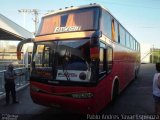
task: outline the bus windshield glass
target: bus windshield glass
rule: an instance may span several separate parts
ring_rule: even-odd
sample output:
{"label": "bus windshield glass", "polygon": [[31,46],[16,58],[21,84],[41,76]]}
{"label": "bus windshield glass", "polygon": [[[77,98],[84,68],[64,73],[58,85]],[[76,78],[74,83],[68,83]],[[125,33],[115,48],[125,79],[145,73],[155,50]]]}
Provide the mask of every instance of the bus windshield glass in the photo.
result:
{"label": "bus windshield glass", "polygon": [[58,13],[50,15],[43,17],[38,31],[37,34],[37,36],[42,35],[57,33],[71,32],[76,31],[94,30],[96,30],[98,27],[98,18],[99,8],[97,7],[93,7],[95,8],[85,8],[76,10],[72,10],[65,12]]}
{"label": "bus windshield glass", "polygon": [[90,43],[89,40],[83,39],[80,40],[65,40],[61,41],[43,42],[39,42],[35,43],[35,44],[33,53],[32,76],[34,72],[34,77],[36,73],[37,75],[35,76],[44,77],[46,76],[44,75],[48,75],[51,82],[52,81],[58,80],[67,81],[65,80],[74,81],[79,81],[83,80],[85,83],[85,81],[89,81],[90,77],[90,66],[89,68],[90,60],[90,51],[89,47],[88,47]]}

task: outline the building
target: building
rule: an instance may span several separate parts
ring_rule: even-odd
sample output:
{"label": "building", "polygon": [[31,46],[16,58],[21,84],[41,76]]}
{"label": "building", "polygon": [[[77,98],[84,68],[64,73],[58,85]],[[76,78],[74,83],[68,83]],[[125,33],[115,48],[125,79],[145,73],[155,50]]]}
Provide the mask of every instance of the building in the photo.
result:
{"label": "building", "polygon": [[[17,45],[19,41],[30,38],[33,38],[34,36],[33,34],[17,24],[1,14],[0,15],[0,65],[4,65],[4,63],[13,62],[13,61],[17,61],[16,52]],[[26,59],[28,58],[23,58]]]}
{"label": "building", "polygon": [[153,63],[160,62],[160,49],[156,48],[151,48],[150,51],[151,55],[150,53],[150,63]]}

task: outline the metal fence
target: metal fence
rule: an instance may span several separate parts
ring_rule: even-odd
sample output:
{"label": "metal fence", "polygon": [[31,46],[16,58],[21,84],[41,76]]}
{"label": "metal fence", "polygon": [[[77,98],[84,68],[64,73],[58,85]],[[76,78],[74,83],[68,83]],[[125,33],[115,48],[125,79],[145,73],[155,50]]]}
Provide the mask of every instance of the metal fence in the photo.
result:
{"label": "metal fence", "polygon": [[[28,73],[30,73],[28,69],[23,67],[24,68],[18,68],[13,70],[17,73],[25,73],[23,75],[19,76],[17,76],[17,78],[15,80],[16,89],[25,85],[28,84],[29,76],[30,74]],[[5,92],[4,84],[5,84],[4,78],[4,74],[6,70],[2,70],[1,72],[0,70],[0,95],[4,94]]]}

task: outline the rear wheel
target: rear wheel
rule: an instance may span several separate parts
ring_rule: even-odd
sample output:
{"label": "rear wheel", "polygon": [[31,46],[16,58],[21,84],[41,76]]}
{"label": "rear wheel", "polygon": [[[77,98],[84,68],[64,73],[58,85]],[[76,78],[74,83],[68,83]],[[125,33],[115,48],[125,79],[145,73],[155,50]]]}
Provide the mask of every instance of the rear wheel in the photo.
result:
{"label": "rear wheel", "polygon": [[135,79],[137,79],[138,75],[138,69],[136,69],[135,72]]}

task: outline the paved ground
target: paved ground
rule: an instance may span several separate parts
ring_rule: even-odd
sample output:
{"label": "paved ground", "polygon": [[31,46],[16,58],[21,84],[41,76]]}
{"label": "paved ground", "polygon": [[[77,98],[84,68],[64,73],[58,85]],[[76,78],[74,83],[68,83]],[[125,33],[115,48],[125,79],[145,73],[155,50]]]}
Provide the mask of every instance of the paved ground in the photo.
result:
{"label": "paved ground", "polygon": [[[143,64],[142,63],[140,72],[138,78],[135,80],[122,92],[113,105],[110,105],[104,109],[102,113],[110,115],[111,114],[115,115],[116,114],[154,114],[154,107],[152,95],[152,79],[155,72],[155,68],[153,64]],[[69,119],[69,120],[84,119],[88,117],[86,116],[81,116],[67,111],[63,111],[58,109],[53,109],[38,105],[33,103],[30,97],[29,93],[29,89],[27,86],[24,90],[20,91],[17,95],[20,102],[20,104],[10,104],[9,106],[5,106],[5,101],[3,100],[0,101],[0,107],[1,119],[6,120],[5,118],[8,117],[12,118],[11,117],[15,118],[18,117],[18,120],[46,120],[50,120],[52,114],[52,119]],[[97,116],[91,116],[95,118]],[[64,118],[64,114],[66,115]]]}

